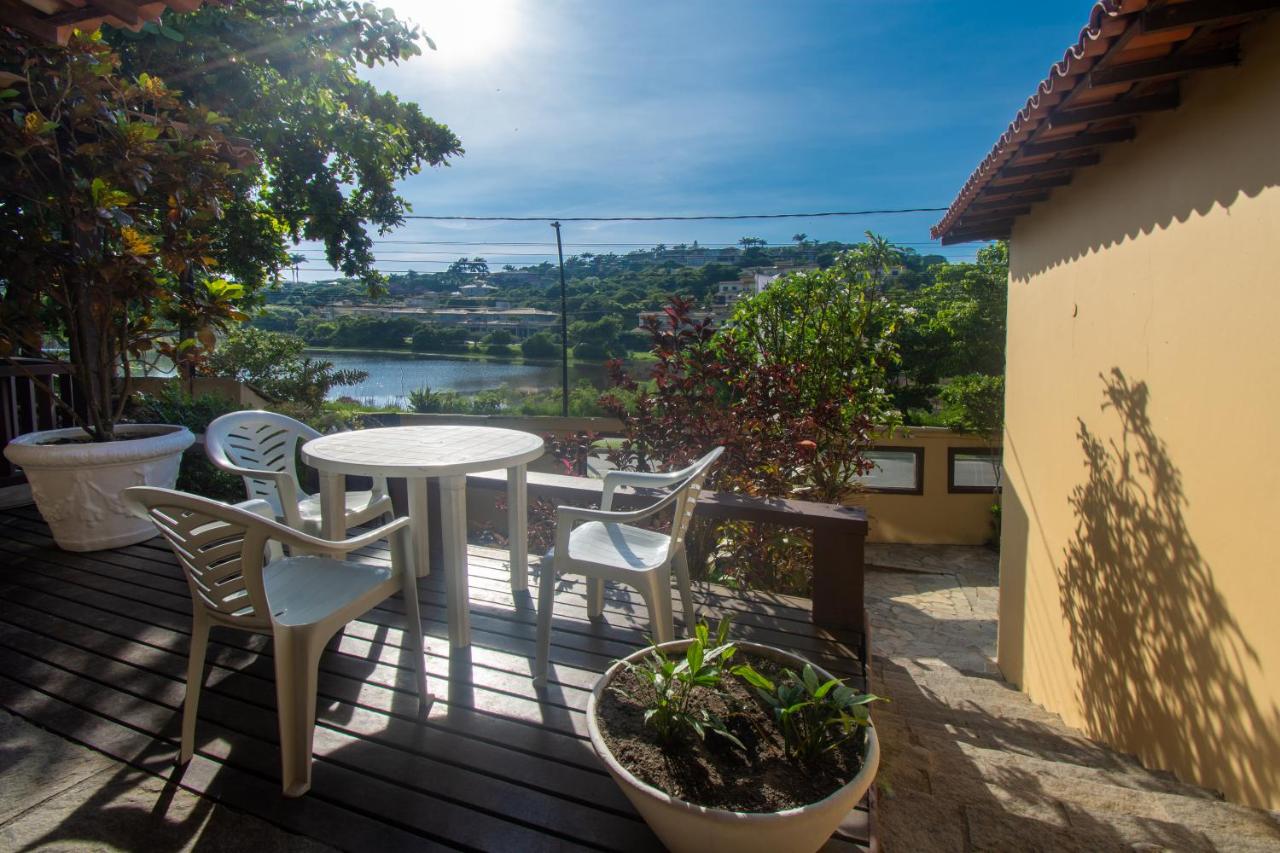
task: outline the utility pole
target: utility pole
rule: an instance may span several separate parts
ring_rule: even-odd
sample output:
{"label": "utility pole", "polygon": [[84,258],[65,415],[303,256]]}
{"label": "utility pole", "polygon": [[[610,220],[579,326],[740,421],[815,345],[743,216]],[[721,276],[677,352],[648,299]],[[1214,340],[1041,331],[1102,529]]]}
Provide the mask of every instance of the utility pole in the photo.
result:
{"label": "utility pole", "polygon": [[567,301],[564,264],[561,236],[561,222],[555,221],[550,224],[555,230],[556,234],[560,281],[562,348],[562,416],[569,417],[568,343],[567,326]]}

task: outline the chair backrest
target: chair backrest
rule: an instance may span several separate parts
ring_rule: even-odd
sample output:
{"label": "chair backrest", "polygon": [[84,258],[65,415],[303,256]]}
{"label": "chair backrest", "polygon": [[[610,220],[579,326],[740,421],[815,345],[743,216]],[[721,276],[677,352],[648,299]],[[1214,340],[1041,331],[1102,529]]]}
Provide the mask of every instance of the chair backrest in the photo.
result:
{"label": "chair backrest", "polygon": [[716,447],[679,473],[688,476],[674,489],[680,495],[676,498],[670,534],[669,555],[674,554],[677,549],[682,546],[695,509],[702,486],[712,466],[724,452],[724,447]]}
{"label": "chair backrest", "polygon": [[195,607],[204,607],[215,622],[253,630],[270,629],[271,614],[263,584],[264,548],[276,525],[246,510],[175,490],[138,486],[122,490],[121,499],[134,514],[152,520],[169,543],[187,579]]}
{"label": "chair backrest", "polygon": [[292,486],[292,494],[282,494],[275,478],[243,477],[248,498],[268,500],[278,517],[288,518],[293,524],[300,489],[296,463],[298,442],[319,437],[319,433],[301,422],[277,413],[259,410],[233,412],[215,419],[208,427],[205,434],[206,449],[214,464],[220,464],[219,455],[236,467],[287,474]]}

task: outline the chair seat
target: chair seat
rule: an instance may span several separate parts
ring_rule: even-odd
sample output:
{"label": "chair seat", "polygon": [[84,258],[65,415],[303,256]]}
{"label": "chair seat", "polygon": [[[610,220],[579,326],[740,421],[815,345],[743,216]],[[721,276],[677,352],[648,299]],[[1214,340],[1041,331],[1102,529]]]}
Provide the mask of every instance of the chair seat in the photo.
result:
{"label": "chair seat", "polygon": [[[345,513],[348,517],[368,513],[378,504],[384,501],[387,505],[384,509],[390,509],[389,499],[384,496],[375,501],[373,491],[354,491],[345,493]],[[308,496],[299,501],[298,507],[300,516],[304,524],[309,528],[319,530],[322,517],[320,496],[317,494]]]}
{"label": "chair seat", "polygon": [[390,578],[392,574],[390,568],[315,556],[299,556],[274,560],[263,568],[263,582],[268,602],[274,614],[274,621],[282,625],[305,625],[317,622],[344,608]]}
{"label": "chair seat", "polygon": [[666,534],[632,526],[608,522],[591,521],[581,524],[572,531],[569,540],[568,555],[571,560],[590,562],[623,569],[641,570],[654,568],[665,563],[670,540]]}

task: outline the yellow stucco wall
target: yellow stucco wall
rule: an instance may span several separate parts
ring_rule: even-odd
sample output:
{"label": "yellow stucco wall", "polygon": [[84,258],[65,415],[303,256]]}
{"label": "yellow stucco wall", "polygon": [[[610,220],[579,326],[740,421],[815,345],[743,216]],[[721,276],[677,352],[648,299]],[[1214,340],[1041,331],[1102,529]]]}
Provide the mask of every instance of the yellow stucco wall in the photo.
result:
{"label": "yellow stucco wall", "polygon": [[1113,149],[1017,224],[1011,242],[1007,407],[999,653],[1000,669],[1035,699],[1095,736],[1247,804],[1280,808],[1280,382],[1280,20],[1273,19],[1246,41],[1243,65],[1202,74],[1185,83],[1180,109],[1144,119],[1136,141]]}
{"label": "yellow stucco wall", "polygon": [[921,448],[924,452],[924,494],[865,493],[856,495],[847,502],[865,508],[868,516],[868,541],[920,544],[982,545],[993,538],[991,507],[995,499],[991,493],[949,493],[948,488],[948,447],[984,450],[987,446],[980,437],[956,433],[946,428],[908,427],[889,438],[876,439],[878,447]]}

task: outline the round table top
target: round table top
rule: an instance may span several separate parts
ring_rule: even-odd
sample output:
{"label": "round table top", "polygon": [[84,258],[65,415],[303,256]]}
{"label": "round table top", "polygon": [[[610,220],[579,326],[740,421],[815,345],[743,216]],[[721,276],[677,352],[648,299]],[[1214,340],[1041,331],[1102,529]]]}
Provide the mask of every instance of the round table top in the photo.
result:
{"label": "round table top", "polygon": [[416,476],[433,477],[454,475],[526,464],[543,454],[544,440],[535,434],[515,430],[487,427],[457,426],[402,426],[358,430],[327,435],[306,442],[301,449],[303,461],[321,471],[332,473],[374,475],[394,477]]}

